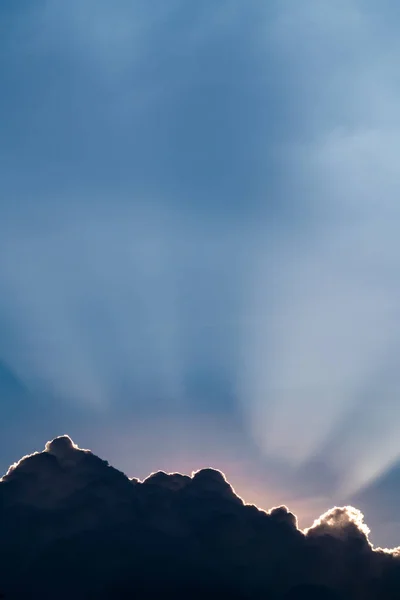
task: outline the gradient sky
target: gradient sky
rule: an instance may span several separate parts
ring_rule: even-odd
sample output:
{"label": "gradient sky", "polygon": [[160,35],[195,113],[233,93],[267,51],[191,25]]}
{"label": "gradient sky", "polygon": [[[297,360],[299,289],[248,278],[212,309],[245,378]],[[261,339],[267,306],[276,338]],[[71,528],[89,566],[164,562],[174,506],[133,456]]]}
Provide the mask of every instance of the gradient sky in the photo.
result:
{"label": "gradient sky", "polygon": [[400,214],[400,77],[400,5],[394,0],[83,0],[1,0],[0,9],[0,471],[24,454],[43,447],[47,440],[67,431],[80,446],[91,448],[130,475],[143,476],[156,469],[191,471],[207,464],[223,469],[239,493],[265,507],[286,502],[307,524],[334,503],[357,501],[380,544],[400,544],[400,518],[394,509],[400,490],[397,462],[400,457],[400,243],[398,233]]}

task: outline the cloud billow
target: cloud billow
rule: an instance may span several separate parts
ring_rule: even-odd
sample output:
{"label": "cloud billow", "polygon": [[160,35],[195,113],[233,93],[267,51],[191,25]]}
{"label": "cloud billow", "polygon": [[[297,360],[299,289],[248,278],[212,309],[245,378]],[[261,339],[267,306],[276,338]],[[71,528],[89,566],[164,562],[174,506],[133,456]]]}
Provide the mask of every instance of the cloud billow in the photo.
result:
{"label": "cloud billow", "polygon": [[201,469],[190,476],[157,472],[142,481],[129,478],[89,451],[80,449],[67,435],[46,443],[45,450],[25,457],[11,467],[0,482],[0,552],[1,582],[6,598],[49,597],[66,598],[156,598],[166,594],[178,598],[222,597],[256,599],[382,600],[396,598],[400,593],[400,551],[375,549],[368,539],[369,530],[363,521],[363,515],[353,507],[334,508],[323,515],[307,530],[299,530],[296,517],[284,505],[265,512],[252,505],[248,505],[239,497],[220,471],[211,468]]}

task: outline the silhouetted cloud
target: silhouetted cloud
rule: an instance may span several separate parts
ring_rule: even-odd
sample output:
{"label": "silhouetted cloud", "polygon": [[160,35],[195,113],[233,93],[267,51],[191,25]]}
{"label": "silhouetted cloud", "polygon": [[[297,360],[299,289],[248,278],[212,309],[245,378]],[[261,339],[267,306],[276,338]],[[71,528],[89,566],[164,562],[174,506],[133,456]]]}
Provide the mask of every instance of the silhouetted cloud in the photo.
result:
{"label": "silhouetted cloud", "polygon": [[333,508],[317,519],[311,527],[303,531],[298,528],[296,516],[285,506],[275,507],[266,512],[240,498],[221,472],[212,468],[202,469],[191,474],[156,472],[142,481],[129,478],[90,451],[81,449],[66,435],[47,443],[44,450],[24,457],[12,466],[0,481],[0,560],[2,584],[7,598],[157,598],[163,596],[178,598],[262,598],[272,600],[388,600],[400,597],[400,550],[375,549],[368,539],[369,530],[360,511],[350,506]]}

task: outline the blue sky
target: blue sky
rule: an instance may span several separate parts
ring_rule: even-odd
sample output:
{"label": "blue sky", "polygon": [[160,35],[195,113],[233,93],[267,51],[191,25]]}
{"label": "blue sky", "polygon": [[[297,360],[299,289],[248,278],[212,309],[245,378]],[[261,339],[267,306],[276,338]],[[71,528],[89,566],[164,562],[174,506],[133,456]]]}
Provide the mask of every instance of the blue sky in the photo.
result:
{"label": "blue sky", "polygon": [[142,476],[156,468],[191,470],[208,463],[222,468],[242,495],[267,507],[285,501],[306,521],[331,505],[358,498],[379,543],[394,544],[378,505],[399,457],[400,407],[399,344],[399,216],[400,84],[398,78],[400,8],[393,1],[258,0],[115,0],[2,1],[0,5],[0,407],[1,470],[22,454],[42,447],[47,440],[65,431],[130,474]]}

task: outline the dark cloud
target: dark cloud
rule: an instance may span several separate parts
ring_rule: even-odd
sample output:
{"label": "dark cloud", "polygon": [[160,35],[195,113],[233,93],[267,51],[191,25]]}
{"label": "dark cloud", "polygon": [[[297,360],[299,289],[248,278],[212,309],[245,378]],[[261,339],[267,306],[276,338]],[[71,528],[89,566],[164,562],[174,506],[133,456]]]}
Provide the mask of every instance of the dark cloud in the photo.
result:
{"label": "dark cloud", "polygon": [[246,503],[237,494],[221,472],[211,468],[201,469],[190,476],[177,473],[156,472],[142,481],[130,479],[88,450],[79,449],[67,435],[46,443],[45,450],[25,457],[11,467],[0,482],[0,579],[6,598],[139,598],[213,598],[285,600],[393,600],[400,597],[400,551],[375,549],[369,541],[369,530],[360,511],[352,507],[335,507],[320,517],[308,530],[300,531],[296,517],[283,505],[266,512]]}

